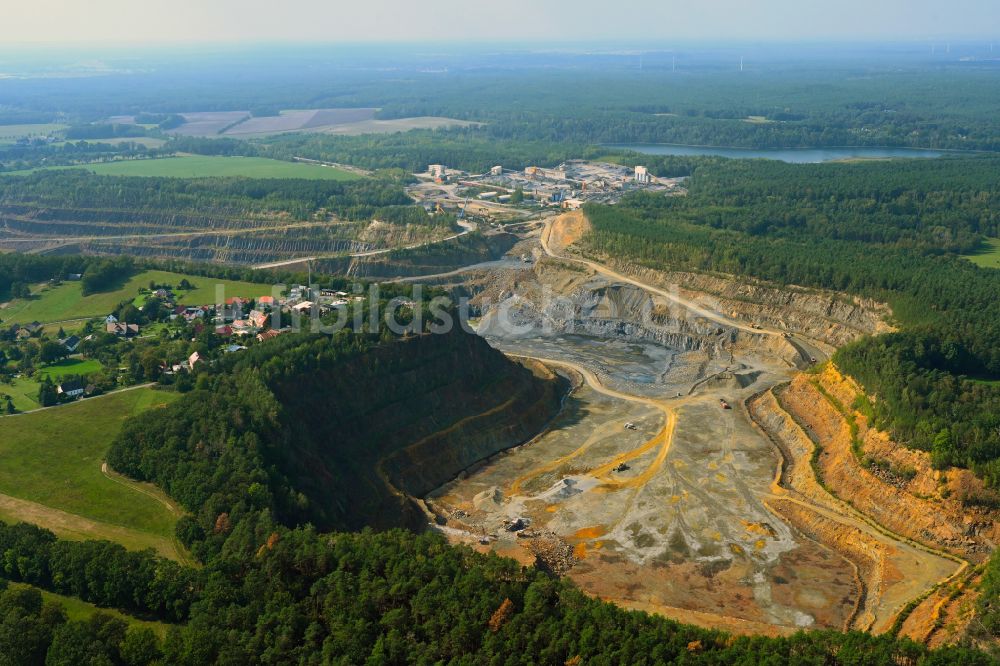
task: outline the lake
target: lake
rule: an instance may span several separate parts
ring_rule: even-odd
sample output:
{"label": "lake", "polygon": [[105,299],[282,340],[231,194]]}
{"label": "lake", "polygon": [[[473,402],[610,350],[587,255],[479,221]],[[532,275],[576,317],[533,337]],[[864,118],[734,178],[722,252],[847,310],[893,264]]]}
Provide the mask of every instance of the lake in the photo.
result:
{"label": "lake", "polygon": [[622,150],[629,150],[652,155],[701,156],[716,156],[740,159],[769,159],[792,163],[819,163],[839,160],[856,159],[924,158],[936,158],[948,154],[948,151],[921,149],[893,148],[871,148],[867,147],[847,148],[779,149],[750,149],[705,147],[664,144],[615,144],[606,147]]}

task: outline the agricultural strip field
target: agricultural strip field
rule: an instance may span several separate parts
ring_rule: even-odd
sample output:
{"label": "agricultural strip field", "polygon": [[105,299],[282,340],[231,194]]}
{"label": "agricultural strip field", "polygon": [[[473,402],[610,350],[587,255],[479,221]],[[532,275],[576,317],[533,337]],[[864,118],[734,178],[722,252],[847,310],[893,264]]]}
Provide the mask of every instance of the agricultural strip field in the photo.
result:
{"label": "agricultural strip field", "polygon": [[377,109],[371,108],[359,108],[357,109],[329,109],[296,111],[296,110],[283,111],[276,116],[250,118],[232,127],[224,132],[225,136],[267,135],[291,131],[306,130],[354,123],[372,119]]}
{"label": "agricultural strip field", "polygon": [[988,248],[981,252],[964,256],[978,266],[985,268],[1000,268],[1000,239],[988,239],[986,242]]}
{"label": "agricultural strip field", "polygon": [[55,603],[63,607],[70,621],[82,621],[88,619],[97,613],[102,613],[124,621],[131,627],[142,628],[148,628],[162,638],[166,636],[169,625],[161,622],[142,620],[126,614],[114,609],[102,608],[81,600],[75,597],[56,594],[27,584],[10,582],[8,588],[13,589],[38,589],[42,597],[43,601]]}
{"label": "agricultural strip field", "polygon": [[[83,296],[81,284],[77,282],[66,282],[55,287],[43,286],[31,300],[16,299],[0,311],[0,320],[6,325],[17,323],[22,324],[37,321],[42,323],[68,321],[103,316],[115,309],[121,302],[133,300],[138,294],[140,288],[148,287],[150,282],[173,285],[178,302],[187,305],[215,304],[216,300],[216,285],[222,285],[227,298],[235,296],[251,298],[270,294],[271,286],[267,285],[158,271],[145,271],[129,279],[120,289]],[[197,288],[187,291],[176,289],[180,281],[185,278]]]}
{"label": "agricultural strip field", "polygon": [[[84,168],[99,175],[183,178],[227,177],[267,178],[346,181],[360,178],[356,174],[335,168],[309,164],[253,157],[183,156],[165,158],[117,161],[58,168]],[[26,175],[29,171],[8,172],[7,175]]]}
{"label": "agricultural strip field", "polygon": [[[255,117],[244,111],[228,112],[203,112],[181,114],[189,121],[168,133],[183,136],[258,138],[293,132],[308,132],[353,135],[404,132],[413,129],[434,129],[448,127],[468,127],[479,123],[443,117],[426,116],[381,120],[374,118],[378,108],[329,108],[308,110],[282,110],[279,115]],[[119,118],[123,123],[130,118]]]}
{"label": "agricultural strip field", "polygon": [[69,538],[106,538],[130,548],[154,547],[164,555],[177,557],[172,531],[178,515],[152,487],[137,489],[138,484],[125,483],[102,472],[102,462],[110,444],[126,418],[140,412],[161,407],[176,399],[177,394],[144,387],[120,392],[30,414],[1,417],[0,424],[4,434],[0,442],[0,518],[7,522],[25,521],[41,525]]}

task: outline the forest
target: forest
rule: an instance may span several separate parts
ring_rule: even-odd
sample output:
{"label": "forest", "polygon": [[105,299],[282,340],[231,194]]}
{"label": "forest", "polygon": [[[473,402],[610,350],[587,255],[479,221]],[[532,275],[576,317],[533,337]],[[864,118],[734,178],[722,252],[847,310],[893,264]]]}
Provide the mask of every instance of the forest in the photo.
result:
{"label": "forest", "polygon": [[411,205],[412,201],[405,194],[399,179],[390,175],[347,182],[297,179],[204,178],[194,179],[100,176],[81,170],[43,171],[29,175],[0,177],[0,210],[6,207],[19,211],[26,209],[65,210],[85,222],[87,212],[98,213],[94,221],[114,221],[116,217],[161,215],[171,219],[234,218],[287,215],[295,219],[308,219],[321,207],[348,219],[369,219],[382,208]]}
{"label": "forest", "polygon": [[982,238],[997,234],[995,159],[966,159],[793,167],[771,161],[711,161],[695,169],[686,197],[633,196],[618,208],[592,206],[586,210],[595,230],[589,239],[590,249],[663,269],[713,271],[750,276],[779,283],[844,291],[889,302],[902,331],[859,341],[840,350],[834,358],[840,367],[860,381],[870,394],[880,396],[875,406],[876,424],[911,446],[931,452],[935,465],[971,467],[994,487],[1000,487],[1000,388],[990,380],[1000,377],[1000,352],[995,343],[1000,335],[1000,272],[977,267],[955,254],[975,249]]}
{"label": "forest", "polygon": [[[751,147],[904,146],[997,151],[1000,131],[994,112],[998,104],[992,57],[973,47],[965,56],[933,57],[922,48],[874,48],[862,53],[815,48],[750,49],[746,54],[727,49],[670,49],[639,54],[518,51],[499,53],[471,45],[449,54],[340,48],[322,50],[312,47],[260,49],[237,58],[223,54],[203,54],[197,70],[159,60],[144,75],[92,77],[83,80],[30,77],[6,80],[0,86],[0,107],[11,122],[70,120],[76,126],[86,123],[108,126],[110,116],[134,114],[162,125],[179,112],[335,108],[377,108],[380,119],[441,115],[486,124],[476,133],[489,141],[533,141],[581,144],[628,143],[673,143]],[[739,56],[747,56],[747,72],[738,71]],[[101,135],[114,131],[105,127],[91,132]],[[246,77],[248,61],[256,76]]]}

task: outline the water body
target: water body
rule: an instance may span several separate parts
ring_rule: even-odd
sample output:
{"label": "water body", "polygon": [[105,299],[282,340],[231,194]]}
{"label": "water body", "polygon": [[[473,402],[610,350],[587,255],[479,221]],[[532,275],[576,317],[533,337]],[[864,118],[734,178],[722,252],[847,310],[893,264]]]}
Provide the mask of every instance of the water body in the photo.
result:
{"label": "water body", "polygon": [[667,144],[615,144],[607,147],[622,150],[630,150],[644,154],[686,156],[717,156],[738,159],[768,159],[800,164],[819,163],[848,159],[938,158],[951,153],[947,151],[924,149],[892,148],[871,148],[867,147],[847,148],[777,149],[751,149],[704,147]]}

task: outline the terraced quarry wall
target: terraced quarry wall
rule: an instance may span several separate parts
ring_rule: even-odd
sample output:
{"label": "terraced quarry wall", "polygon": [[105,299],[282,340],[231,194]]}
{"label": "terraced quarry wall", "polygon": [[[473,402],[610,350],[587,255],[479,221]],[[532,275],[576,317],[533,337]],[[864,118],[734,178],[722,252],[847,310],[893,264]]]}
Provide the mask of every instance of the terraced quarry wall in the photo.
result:
{"label": "terraced quarry wall", "polygon": [[[804,533],[832,548],[856,565],[863,594],[854,626],[883,631],[891,629],[920,642],[938,645],[960,641],[974,617],[977,570],[964,562],[981,562],[995,545],[998,513],[962,500],[971,497],[981,500],[985,489],[967,470],[932,470],[928,454],[903,448],[886,434],[869,427],[863,414],[854,408],[862,391],[830,364],[819,375],[799,374],[788,384],[758,394],[746,402],[749,413],[777,447],[783,460],[769,506]],[[915,556],[927,563],[915,570],[907,563]],[[926,575],[931,563],[940,569],[938,580]],[[953,557],[953,571],[949,576],[942,555]],[[911,583],[907,599],[898,593]]]}
{"label": "terraced quarry wall", "polygon": [[[389,278],[444,274],[470,265],[498,260],[517,243],[517,236],[504,233],[487,236],[476,233],[457,238],[449,242],[408,250],[400,250],[385,254],[345,260],[330,260],[322,262],[323,270],[332,273],[341,273],[360,278]],[[404,244],[395,242],[396,246]]]}
{"label": "terraced quarry wall", "polygon": [[[858,392],[831,364],[816,378],[807,375],[799,375],[780,396],[782,404],[804,425],[822,446],[817,465],[825,484],[861,511],[892,530],[920,542],[936,546],[954,554],[977,560],[986,556],[1000,535],[997,513],[964,505],[946,491],[951,478],[966,476],[958,470],[943,474],[931,469],[927,454],[906,450],[863,424],[863,415],[850,411],[859,426],[858,434],[863,454],[892,457],[916,465],[912,481],[890,473],[876,473],[861,465],[851,446],[852,440],[851,428],[844,416],[822,391],[833,397],[842,406],[850,406]],[[878,445],[869,447],[869,441]]]}
{"label": "terraced quarry wall", "polygon": [[620,272],[655,286],[677,288],[679,293],[737,320],[801,334],[835,347],[839,347],[865,334],[875,334],[892,330],[885,322],[891,314],[888,306],[869,299],[852,298],[837,293],[791,286],[781,287],[755,283],[744,278],[736,278],[731,276],[658,271],[619,261],[602,258],[603,262]]}

